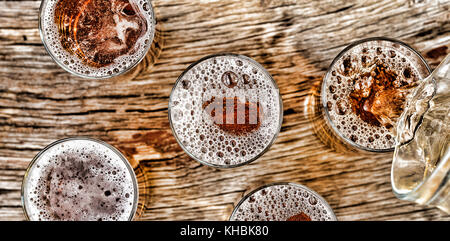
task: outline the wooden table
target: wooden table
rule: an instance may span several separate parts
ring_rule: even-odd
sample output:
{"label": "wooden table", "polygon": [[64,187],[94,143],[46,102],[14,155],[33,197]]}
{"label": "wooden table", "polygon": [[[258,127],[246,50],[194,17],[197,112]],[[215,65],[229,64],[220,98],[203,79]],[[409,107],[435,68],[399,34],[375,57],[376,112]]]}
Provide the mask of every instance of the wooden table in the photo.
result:
{"label": "wooden table", "polygon": [[[248,191],[260,185],[275,182],[286,181],[304,184],[321,194],[333,208],[339,220],[450,220],[450,216],[435,208],[423,207],[396,198],[391,191],[390,174],[392,154],[348,154],[335,151],[323,143],[314,132],[304,104],[315,86],[320,82],[333,58],[349,43],[366,37],[383,36],[399,39],[409,44],[422,53],[433,69],[450,50],[450,0],[430,1],[312,1],[276,0],[242,1],[238,0],[202,1],[159,0],[153,2],[159,21],[157,43],[153,48],[154,56],[158,56],[155,65],[151,55],[133,72],[124,77],[105,80],[85,80],[69,74],[55,64],[42,45],[38,29],[38,16],[40,1],[0,1],[0,220],[23,220],[20,191],[23,174],[31,159],[44,147],[57,139],[74,136],[88,136],[106,141],[120,149],[144,176],[148,201],[140,218],[146,220],[227,220],[236,202]],[[242,167],[223,170],[204,166],[188,157],[175,141],[169,126],[167,106],[171,89],[177,78],[187,66],[204,56],[219,52],[232,52],[247,55],[262,64],[273,76],[279,86],[284,106],[284,119],[280,135],[270,150],[257,161]]]}

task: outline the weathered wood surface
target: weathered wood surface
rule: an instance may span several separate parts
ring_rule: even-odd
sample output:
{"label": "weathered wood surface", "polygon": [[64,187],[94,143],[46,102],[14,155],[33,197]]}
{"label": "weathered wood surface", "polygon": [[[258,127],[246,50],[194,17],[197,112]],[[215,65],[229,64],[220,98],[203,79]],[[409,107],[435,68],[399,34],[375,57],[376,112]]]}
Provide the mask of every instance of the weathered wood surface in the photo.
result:
{"label": "weathered wood surface", "polygon": [[[339,220],[450,220],[450,216],[434,208],[424,207],[396,199],[391,191],[390,180],[391,154],[344,154],[334,151],[322,143],[314,133],[305,112],[305,101],[313,85],[320,81],[333,58],[350,42],[367,37],[384,36],[402,40],[421,52],[433,68],[450,50],[450,1],[312,1],[276,0],[242,1],[238,0],[204,1],[159,0],[154,3],[164,45],[156,64],[151,68],[145,60],[134,79],[86,80],[70,75],[55,64],[45,50],[40,40],[38,29],[38,13],[40,1],[0,1],[0,220],[24,220],[19,197],[22,177],[29,162],[43,147],[58,139],[73,136],[88,136],[104,140],[116,146],[143,169],[148,179],[150,199],[140,219],[151,220],[227,220],[236,202],[245,192],[263,184],[279,181],[297,182],[308,186],[323,196],[331,205]],[[266,67],[278,83],[284,104],[284,120],[281,132],[274,145],[263,157],[249,165],[229,170],[220,170],[201,165],[187,156],[177,144],[170,130],[167,114],[168,98],[175,80],[188,65],[202,57],[216,52],[234,52],[252,57]]]}

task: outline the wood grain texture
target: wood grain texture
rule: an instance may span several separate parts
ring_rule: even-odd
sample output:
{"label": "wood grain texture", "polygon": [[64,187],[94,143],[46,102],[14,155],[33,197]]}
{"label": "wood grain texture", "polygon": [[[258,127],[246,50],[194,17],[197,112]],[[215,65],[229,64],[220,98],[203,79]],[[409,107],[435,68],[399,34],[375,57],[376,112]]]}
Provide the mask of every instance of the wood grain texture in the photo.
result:
{"label": "wood grain texture", "polygon": [[[55,64],[45,50],[40,40],[38,28],[38,14],[40,1],[0,1],[0,220],[23,220],[20,196],[21,181],[28,163],[45,146],[58,139],[74,136],[88,136],[106,141],[120,149],[133,163],[144,171],[149,185],[149,201],[141,218],[145,220],[227,220],[234,206],[245,193],[260,185],[280,181],[296,182],[306,185],[321,194],[331,205],[339,220],[450,220],[450,216],[434,208],[424,207],[396,199],[391,190],[390,173],[392,154],[348,154],[337,152],[322,143],[314,132],[305,110],[305,102],[313,86],[320,82],[333,58],[349,43],[366,37],[383,36],[399,39],[409,44],[422,53],[431,66],[435,67],[450,50],[450,1],[317,1],[271,0],[250,1],[230,0],[213,1],[199,0],[158,0],[153,2],[157,14],[160,44],[164,44],[154,65],[150,57],[140,64],[130,78],[119,78],[104,80],[85,80],[69,74]],[[202,57],[219,52],[233,52],[249,56],[263,65],[272,75],[278,84],[283,99],[284,117],[281,133],[269,151],[257,161],[239,168],[222,170],[204,166],[189,158],[176,143],[169,126],[167,109],[170,92],[177,78],[186,67]]]}

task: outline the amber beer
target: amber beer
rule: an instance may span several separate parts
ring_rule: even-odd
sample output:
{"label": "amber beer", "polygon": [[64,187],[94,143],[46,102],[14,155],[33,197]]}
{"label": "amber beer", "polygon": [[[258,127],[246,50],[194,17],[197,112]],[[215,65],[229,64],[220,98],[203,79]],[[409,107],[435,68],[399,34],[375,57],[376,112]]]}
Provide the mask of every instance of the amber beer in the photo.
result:
{"label": "amber beer", "polygon": [[322,83],[321,100],[325,115],[326,122],[334,132],[338,138],[353,148],[375,152],[393,151],[395,144],[394,129],[397,125],[398,120],[404,109],[409,96],[422,79],[429,75],[430,70],[427,64],[420,54],[404,43],[394,40],[383,38],[372,38],[359,41],[352,44],[341,52],[333,61]]}
{"label": "amber beer", "polygon": [[169,105],[169,119],[174,134],[181,147],[194,159],[206,165],[223,168],[240,166],[255,160],[265,152],[271,146],[279,132],[282,120],[282,104],[276,84],[270,75],[263,67],[253,60],[245,56],[233,54],[219,54],[206,57],[191,65],[178,79],[171,93]]}
{"label": "amber beer", "polygon": [[140,62],[146,54],[153,40],[155,29],[155,23],[153,10],[151,4],[148,0],[44,0],[41,5],[40,26],[41,34],[45,47],[56,62],[71,73],[88,78],[106,78],[122,74],[132,68]]}
{"label": "amber beer", "polygon": [[52,143],[37,155],[30,164],[24,178],[22,188],[22,198],[25,215],[30,220],[106,221],[121,220],[133,220],[137,207],[138,194],[137,181],[133,170],[127,160],[118,150],[104,142],[88,138],[69,138]]}

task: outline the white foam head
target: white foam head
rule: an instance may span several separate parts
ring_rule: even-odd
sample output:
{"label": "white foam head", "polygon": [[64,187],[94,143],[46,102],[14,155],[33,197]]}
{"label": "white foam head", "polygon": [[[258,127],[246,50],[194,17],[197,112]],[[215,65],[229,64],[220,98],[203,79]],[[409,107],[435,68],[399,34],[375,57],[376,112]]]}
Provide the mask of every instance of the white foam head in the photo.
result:
{"label": "white foam head", "polygon": [[[394,104],[398,107],[407,102],[405,100],[419,80],[424,79],[429,73],[428,67],[421,56],[411,48],[399,42],[381,39],[373,39],[355,44],[342,52],[334,61],[324,79],[322,87],[322,102],[334,130],[348,142],[361,148],[369,150],[381,151],[392,150],[395,144],[393,128],[399,115],[404,107],[395,113],[387,113]],[[383,123],[377,126],[366,121],[352,109],[351,96],[357,90],[362,95],[369,95],[369,92],[365,93],[373,83],[373,72],[377,66],[376,62],[382,64],[392,73],[395,78],[391,85],[399,87],[376,95],[375,101],[369,105],[362,101],[359,103],[365,111],[376,109],[381,114],[377,119]],[[390,114],[394,118],[387,118]],[[397,104],[393,101],[402,101]],[[387,106],[386,111],[382,110]]]}
{"label": "white foam head", "polygon": [[33,160],[24,179],[23,188],[23,201],[26,214],[30,220],[129,220],[133,217],[136,210],[137,198],[137,182],[133,171],[127,161],[119,152],[106,144],[95,140],[81,139],[68,139],[56,142],[50,145]]}
{"label": "white foam head", "polygon": [[[180,76],[170,96],[169,109],[169,116],[172,129],[179,143],[188,154],[195,159],[205,164],[217,167],[231,167],[241,165],[257,158],[272,144],[280,129],[282,120],[282,105],[277,86],[267,71],[254,61],[244,56],[228,54],[210,56],[194,64]],[[235,106],[242,106],[246,103],[251,107],[259,106],[260,115],[259,123],[252,126],[247,126],[248,132],[236,134],[219,127],[205,109],[205,103],[212,99],[221,100],[226,97],[233,98],[233,96],[240,99]],[[241,115],[239,111],[239,107],[237,107],[237,123],[245,123],[239,121]],[[251,123],[252,117],[251,113],[249,119],[246,123]],[[234,109],[230,108],[226,111]]]}
{"label": "white foam head", "polygon": [[280,184],[273,184],[261,187],[246,195],[235,208],[230,218],[231,221],[285,221],[299,214],[303,214],[310,218],[313,221],[335,221],[336,219],[333,211],[326,201],[318,194],[302,185],[291,183],[282,183]]}
{"label": "white foam head", "polygon": [[[59,65],[66,70],[76,75],[87,78],[107,78],[119,75],[129,70],[139,63],[145,56],[152,44],[155,32],[156,21],[150,0],[127,0],[133,8],[146,22],[145,27],[146,29],[143,35],[139,37],[132,49],[114,59],[114,61],[106,66],[92,66],[88,64],[75,54],[69,52],[62,46],[60,31],[56,22],[55,24],[55,11],[58,3],[63,0],[43,0],[41,4],[40,21],[39,25],[42,40],[48,52]],[[113,16],[114,22],[114,26],[103,26],[101,30],[109,35],[113,32],[120,41],[112,40],[110,36],[105,36],[99,31],[90,33],[90,35],[94,35],[101,39],[98,44],[103,44],[104,49],[108,49],[114,51],[119,51],[126,48],[126,35],[129,31],[138,27],[135,22],[128,21],[126,17],[120,16],[121,11]],[[87,46],[92,43],[86,42],[80,42],[76,46]],[[114,3],[124,0],[111,0],[111,8],[114,8]],[[77,1],[77,8],[85,2]],[[78,49],[72,46],[72,51],[76,52]],[[94,4],[95,0],[90,3]]]}

